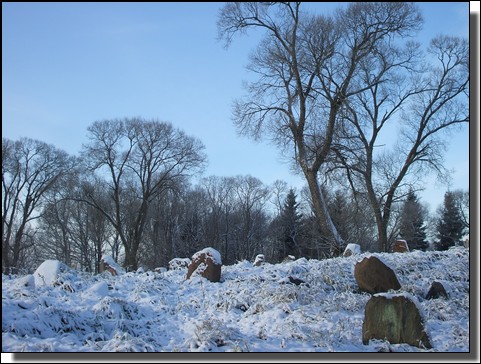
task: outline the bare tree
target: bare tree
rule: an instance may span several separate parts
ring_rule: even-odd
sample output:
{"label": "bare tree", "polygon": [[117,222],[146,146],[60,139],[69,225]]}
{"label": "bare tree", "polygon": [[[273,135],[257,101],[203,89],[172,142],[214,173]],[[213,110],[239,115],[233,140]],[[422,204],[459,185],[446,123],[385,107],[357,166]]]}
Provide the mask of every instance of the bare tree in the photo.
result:
{"label": "bare tree", "polygon": [[98,173],[107,182],[109,198],[113,205],[113,212],[106,210],[93,189],[86,191],[85,201],[97,209],[106,217],[117,233],[125,251],[125,266],[129,269],[138,269],[138,253],[148,216],[149,207],[154,199],[165,191],[175,188],[177,180],[202,168],[205,158],[201,142],[176,129],[170,124],[157,121],[150,121],[134,118],[119,120],[108,120],[95,122],[88,128],[90,142],[84,146],[83,155],[89,169]]}
{"label": "bare tree", "polygon": [[[445,142],[442,138],[443,133],[459,125],[469,122],[467,99],[469,77],[468,68],[468,41],[455,37],[440,36],[432,40],[429,50],[430,57],[426,62],[426,66],[418,70],[413,69],[415,50],[412,46],[403,52],[394,50],[389,53],[381,49],[362,68],[362,74],[365,79],[376,77],[380,81],[346,103],[344,118],[350,122],[354,129],[347,133],[348,126],[339,133],[346,133],[332,149],[336,153],[338,165],[345,167],[348,180],[355,193],[365,193],[375,214],[378,233],[378,250],[387,251],[394,236],[389,231],[394,204],[405,198],[411,188],[416,189],[429,170],[433,170],[442,178],[446,178],[448,173],[443,166],[443,153]],[[390,140],[388,145],[382,143],[383,133],[392,133],[394,123],[400,130],[398,142]]]}
{"label": "bare tree", "polygon": [[155,198],[149,210],[148,220],[144,237],[145,245],[144,245],[141,263],[148,267],[152,268],[166,266],[171,259],[175,257],[185,257],[189,255],[184,250],[180,243],[181,221],[185,207],[182,197],[185,187],[179,186],[174,190],[170,190],[163,193]]}
{"label": "bare tree", "polygon": [[262,235],[262,228],[265,221],[264,205],[266,204],[269,198],[269,191],[260,180],[254,177],[249,175],[245,176],[236,176],[234,187],[234,192],[237,198],[237,208],[241,218],[238,227],[238,231],[237,240],[239,245],[237,249],[238,254],[237,259],[251,259],[257,254],[256,250],[260,248],[260,238]]}
{"label": "bare tree", "polygon": [[50,201],[44,206],[39,223],[39,236],[37,244],[40,248],[40,257],[42,260],[49,259],[54,259],[59,260],[70,266],[73,262],[74,246],[74,242],[71,236],[73,205],[71,202],[65,199]]}
{"label": "bare tree", "polygon": [[223,261],[233,263],[235,262],[234,258],[230,248],[232,243],[230,238],[231,230],[231,216],[235,207],[233,203],[235,198],[234,193],[234,177],[229,177],[209,176],[201,181],[202,188],[205,190],[207,200],[206,203],[208,210],[208,220],[206,224],[206,240],[211,242],[212,246],[217,247],[222,254]]}
{"label": "bare tree", "polygon": [[316,217],[332,245],[341,245],[343,241],[330,217],[326,202],[321,192],[318,179],[319,170],[328,159],[340,111],[347,100],[379,82],[378,78],[370,79],[366,85],[355,81],[358,77],[360,64],[368,57],[378,44],[397,35],[406,35],[420,26],[421,18],[417,7],[410,3],[352,3],[344,10],[340,10],[332,17],[302,13],[300,3],[250,3],[229,3],[222,9],[218,22],[219,35],[228,45],[236,33],[242,33],[251,28],[260,28],[266,32],[266,36],[252,56],[249,69],[258,75],[258,79],[247,86],[248,98],[237,102],[234,109],[234,120],[240,132],[260,139],[267,132],[280,147],[292,153],[295,165],[300,168],[307,181]]}
{"label": "bare tree", "polygon": [[67,153],[43,142],[27,138],[22,138],[16,142],[2,137],[2,263],[2,271],[6,273],[19,268],[23,254],[33,244],[32,233],[36,230],[29,227],[30,223],[39,217],[41,208],[46,196],[55,186],[65,176],[73,169],[74,163],[73,158],[69,157]]}
{"label": "bare tree", "polygon": [[287,182],[280,180],[276,180],[270,188],[271,188],[273,201],[271,201],[272,205],[273,203],[275,207],[278,215],[280,214],[283,208],[283,204],[286,197],[289,191],[289,188]]}

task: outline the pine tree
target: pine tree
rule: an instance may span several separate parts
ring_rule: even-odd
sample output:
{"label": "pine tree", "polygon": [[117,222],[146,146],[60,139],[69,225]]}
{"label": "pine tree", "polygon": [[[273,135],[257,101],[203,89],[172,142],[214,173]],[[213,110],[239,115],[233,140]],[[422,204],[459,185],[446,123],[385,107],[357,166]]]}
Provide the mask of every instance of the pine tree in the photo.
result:
{"label": "pine tree", "polygon": [[424,222],[425,220],[425,212],[414,191],[410,190],[402,208],[400,223],[400,234],[401,238],[407,241],[411,250],[415,249],[425,251],[428,247],[428,243],[426,240],[426,235]]}
{"label": "pine tree", "polygon": [[331,217],[333,222],[336,226],[340,235],[344,240],[348,238],[349,234],[348,230],[349,228],[348,220],[350,219],[349,214],[350,210],[349,204],[346,197],[340,190],[336,190],[334,196],[332,200],[329,204],[329,208],[331,212]]}
{"label": "pine tree", "polygon": [[443,206],[441,210],[441,215],[437,225],[438,237],[439,241],[435,243],[437,250],[446,250],[450,247],[460,243],[461,238],[463,234],[463,223],[459,207],[456,203],[454,192],[449,191],[445,193]]}
{"label": "pine tree", "polygon": [[298,211],[299,205],[296,200],[296,196],[292,188],[290,190],[284,203],[280,218],[280,222],[282,226],[282,240],[284,244],[284,256],[291,255],[298,257],[302,256],[302,246],[300,240],[302,233],[302,215]]}

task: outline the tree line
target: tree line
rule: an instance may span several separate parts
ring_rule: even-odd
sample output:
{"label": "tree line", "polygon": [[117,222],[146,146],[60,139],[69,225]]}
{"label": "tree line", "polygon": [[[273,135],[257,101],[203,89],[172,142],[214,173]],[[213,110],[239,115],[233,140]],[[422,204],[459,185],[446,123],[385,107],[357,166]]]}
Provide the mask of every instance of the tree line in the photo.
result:
{"label": "tree line", "polygon": [[[422,27],[422,15],[415,3],[351,3],[328,15],[313,14],[303,10],[302,3],[226,3],[220,11],[217,24],[220,38],[228,46],[236,35],[255,29],[264,32],[264,37],[251,55],[248,69],[256,75],[247,85],[246,96],[236,101],[232,119],[240,133],[257,139],[270,138],[292,162],[292,167],[306,178],[306,189],[301,192],[302,208],[281,182],[268,187],[253,176],[212,177],[192,186],[192,176],[201,173],[206,160],[202,142],[167,123],[137,118],[96,121],[88,129],[88,140],[79,156],[70,156],[50,145],[30,139],[2,140],[2,186],[3,212],[2,270],[19,268],[29,260],[53,255],[92,271],[105,250],[109,251],[133,271],[141,264],[164,265],[172,257],[189,254],[204,244],[219,248],[228,263],[241,259],[249,259],[260,250],[274,261],[287,254],[319,258],[338,254],[348,242],[359,242],[370,251],[387,251],[400,232],[421,240],[421,220],[401,219],[402,214],[416,216],[422,211],[415,195],[428,172],[435,172],[440,179],[448,179],[443,156],[447,133],[469,122],[469,46],[466,39],[443,35],[434,37],[425,51],[413,38]],[[445,197],[445,215],[438,224],[440,248],[456,244],[468,224],[460,208],[467,200],[460,191]]]}
{"label": "tree line", "polygon": [[[184,134],[167,123],[137,119],[123,119],[93,123],[89,128],[89,142],[84,145],[82,153],[75,157],[41,141],[24,138],[18,140],[2,139],[2,271],[6,273],[32,270],[45,259],[58,259],[73,267],[90,272],[97,272],[102,255],[108,254],[131,271],[141,266],[151,269],[166,265],[174,257],[189,257],[207,245],[221,252],[224,264],[231,264],[244,259],[252,260],[258,254],[264,254],[268,262],[280,262],[288,256],[322,259],[332,256],[329,241],[318,224],[308,187],[297,192],[282,180],[269,185],[252,176],[205,177],[192,184],[193,173],[199,173],[205,161],[201,142]],[[462,242],[462,238],[469,230],[469,196],[468,191],[446,191],[445,202],[433,219],[414,191],[410,191],[406,199],[396,204],[390,237],[407,239],[411,249],[429,250],[428,240],[434,241],[434,249],[445,249]],[[377,249],[375,216],[351,191],[338,189],[333,191],[323,188],[322,193],[338,232],[346,242],[357,242],[365,252]]]}

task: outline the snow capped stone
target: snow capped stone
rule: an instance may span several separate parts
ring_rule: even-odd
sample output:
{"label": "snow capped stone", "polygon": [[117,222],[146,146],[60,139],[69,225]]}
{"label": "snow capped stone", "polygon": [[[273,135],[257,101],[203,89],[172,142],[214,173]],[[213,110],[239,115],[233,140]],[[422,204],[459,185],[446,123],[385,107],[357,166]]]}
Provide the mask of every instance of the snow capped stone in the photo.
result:
{"label": "snow capped stone", "polygon": [[258,254],[255,258],[255,260],[253,264],[255,265],[253,266],[259,266],[265,261],[265,257],[264,254]]}
{"label": "snow capped stone", "polygon": [[56,281],[58,277],[61,272],[65,272],[68,268],[65,264],[57,260],[46,260],[41,264],[33,274],[35,281],[35,286],[39,286],[52,285]]}
{"label": "snow capped stone", "polygon": [[195,261],[200,255],[204,253],[212,258],[214,264],[218,265],[222,265],[222,263],[221,256],[219,252],[213,248],[209,247],[207,247],[196,253],[192,256],[192,260]]}
{"label": "snow capped stone", "polygon": [[125,274],[125,269],[122,267],[117,263],[115,261],[110,255],[103,255],[101,259],[101,261],[108,265],[110,267],[115,271],[117,275],[120,274]]}
{"label": "snow capped stone", "polygon": [[346,247],[344,251],[343,256],[345,256],[356,255],[361,254],[361,249],[360,245],[353,243],[349,243]]}
{"label": "snow capped stone", "polygon": [[219,282],[221,277],[221,269],[222,265],[220,253],[216,250],[210,247],[202,250],[193,255],[191,264],[189,265],[188,270],[186,277],[188,280],[194,272],[196,275],[200,275],[212,282]]}

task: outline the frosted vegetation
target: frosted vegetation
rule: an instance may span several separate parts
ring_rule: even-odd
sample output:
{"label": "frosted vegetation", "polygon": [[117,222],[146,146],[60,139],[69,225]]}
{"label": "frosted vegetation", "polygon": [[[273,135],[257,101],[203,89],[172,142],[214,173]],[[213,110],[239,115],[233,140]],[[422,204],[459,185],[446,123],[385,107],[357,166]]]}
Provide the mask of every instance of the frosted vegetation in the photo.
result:
{"label": "frosted vegetation", "polygon": [[[103,352],[125,351],[134,352],[192,351],[213,352],[275,352],[279,351],[362,352],[392,351],[397,352],[469,352],[469,250],[456,246],[446,251],[374,254],[394,270],[402,286],[400,291],[415,298],[424,318],[426,329],[434,348],[426,351],[406,344],[393,344],[380,340],[371,340],[368,345],[362,345],[362,327],[365,306],[371,295],[359,291],[353,273],[355,264],[368,254],[322,260],[308,260],[304,258],[278,264],[264,263],[257,267],[247,260],[230,266],[223,266],[221,283],[212,283],[197,275],[186,281],[187,268],[158,272],[129,273],[113,276],[106,272],[96,276],[68,269],[64,265],[50,262],[43,269],[43,274],[52,278],[49,284],[38,284],[33,275],[24,276],[2,275],[2,352],[34,352],[47,351],[80,352],[86,351]],[[434,279],[445,285],[449,299],[425,300],[425,296]],[[299,285],[287,283],[289,276],[305,281]]]}

